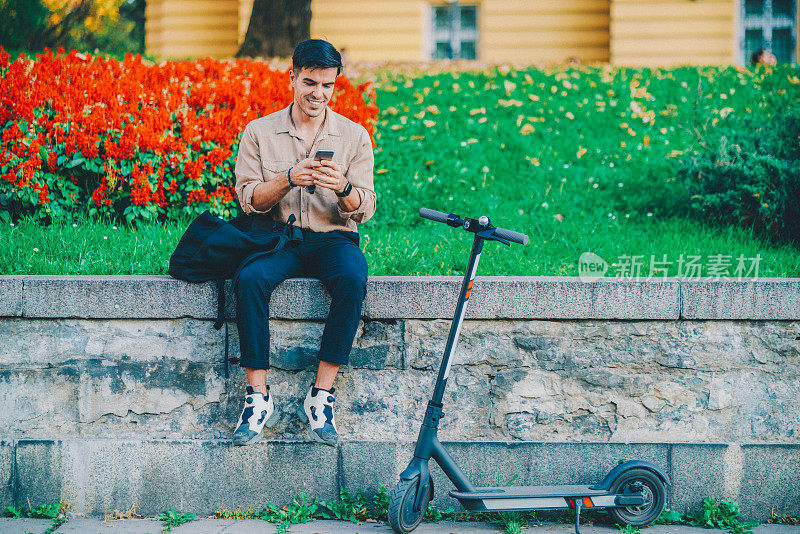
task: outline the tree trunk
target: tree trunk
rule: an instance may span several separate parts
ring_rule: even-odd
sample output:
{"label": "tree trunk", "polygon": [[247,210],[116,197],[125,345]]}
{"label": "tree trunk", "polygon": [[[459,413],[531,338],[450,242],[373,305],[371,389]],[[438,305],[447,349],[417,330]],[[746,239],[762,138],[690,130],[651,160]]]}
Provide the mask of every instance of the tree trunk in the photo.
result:
{"label": "tree trunk", "polygon": [[296,45],[300,42],[310,37],[311,5],[311,0],[254,0],[253,8],[248,28],[243,42],[235,57],[255,57],[259,56],[272,57],[290,57]]}

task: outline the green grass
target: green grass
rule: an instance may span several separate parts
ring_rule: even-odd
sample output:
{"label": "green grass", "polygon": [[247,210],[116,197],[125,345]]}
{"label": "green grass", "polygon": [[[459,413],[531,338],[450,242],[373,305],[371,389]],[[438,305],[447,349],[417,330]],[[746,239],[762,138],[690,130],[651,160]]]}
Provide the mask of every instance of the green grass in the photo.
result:
{"label": "green grass", "polygon": [[[508,248],[495,242],[486,244],[478,273],[484,275],[554,275],[577,276],[578,258],[583,251],[593,251],[611,264],[624,254],[644,254],[642,275],[647,277],[651,254],[677,262],[680,253],[701,255],[722,254],[750,258],[760,254],[759,277],[797,276],[800,271],[800,253],[790,246],[773,245],[745,230],[731,227],[716,227],[682,218],[665,219],[649,218],[640,222],[625,220],[601,220],[592,233],[581,235],[579,222],[565,223],[571,231],[562,233],[555,232],[535,238],[525,247],[514,245]],[[78,275],[101,274],[166,274],[171,253],[189,222],[183,221],[143,224],[133,228],[87,219],[57,223],[45,228],[30,220],[21,220],[14,224],[0,223],[0,274],[59,274]],[[371,275],[454,275],[463,274],[472,239],[466,233],[432,222],[424,222],[415,232],[406,232],[399,228],[367,229],[362,230],[362,245],[368,260]],[[677,273],[677,264],[669,270],[670,277]]]}
{"label": "green grass", "polygon": [[[797,67],[741,71],[734,68],[623,69],[584,66],[573,68],[511,70],[496,68],[481,72],[445,72],[434,75],[378,73],[379,120],[375,161],[378,210],[374,218],[359,228],[371,275],[462,275],[472,239],[467,233],[417,217],[420,206],[470,216],[489,215],[495,225],[529,234],[528,246],[487,244],[478,274],[578,276],[578,257],[589,250],[611,263],[623,264],[625,256],[641,256],[642,276],[649,275],[651,255],[667,262],[667,276],[678,276],[678,261],[692,257],[705,268],[699,275],[710,276],[711,255],[727,256],[732,275],[739,255],[752,267],[751,258],[760,257],[758,277],[800,276],[800,249],[787,243],[775,243],[744,228],[720,226],[691,219],[686,210],[687,196],[674,177],[681,160],[699,146],[690,129],[708,127],[708,135],[738,115],[747,114],[769,120],[771,113],[799,101],[800,85],[791,82],[800,72]],[[30,221],[0,222],[0,274],[165,274],[170,256],[188,221],[139,224],[136,230],[81,218],[43,228]],[[613,265],[606,276],[621,274]]]}

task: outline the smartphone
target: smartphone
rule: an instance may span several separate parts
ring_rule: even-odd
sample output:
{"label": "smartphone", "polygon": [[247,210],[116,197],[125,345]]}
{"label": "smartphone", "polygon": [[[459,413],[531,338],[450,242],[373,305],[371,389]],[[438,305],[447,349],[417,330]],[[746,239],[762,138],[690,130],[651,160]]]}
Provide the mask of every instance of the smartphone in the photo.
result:
{"label": "smartphone", "polygon": [[[315,154],[314,159],[318,161],[325,160],[332,160],[334,154],[334,150],[318,150]],[[316,187],[313,183],[312,185],[308,186],[307,190],[310,194],[314,194]]]}

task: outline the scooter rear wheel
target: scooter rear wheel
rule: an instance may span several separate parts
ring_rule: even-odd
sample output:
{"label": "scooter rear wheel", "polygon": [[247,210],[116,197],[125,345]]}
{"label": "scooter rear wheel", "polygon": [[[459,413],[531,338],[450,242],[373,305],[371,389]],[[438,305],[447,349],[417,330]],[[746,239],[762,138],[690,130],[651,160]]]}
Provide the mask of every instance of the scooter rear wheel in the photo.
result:
{"label": "scooter rear wheel", "polygon": [[611,491],[616,494],[625,493],[638,493],[639,487],[645,498],[645,503],[640,506],[634,506],[614,508],[609,509],[610,515],[620,523],[639,527],[651,524],[659,517],[664,508],[666,500],[666,488],[664,483],[658,475],[649,469],[636,468],[623,473],[611,484]]}
{"label": "scooter rear wheel", "polygon": [[[388,511],[388,516],[389,522],[395,533],[400,534],[405,534],[414,530],[420,523],[424,517],[431,496],[429,491],[418,511],[414,511],[414,502],[420,479],[418,476],[410,480],[400,480],[390,495]],[[428,488],[432,488],[431,484]]]}

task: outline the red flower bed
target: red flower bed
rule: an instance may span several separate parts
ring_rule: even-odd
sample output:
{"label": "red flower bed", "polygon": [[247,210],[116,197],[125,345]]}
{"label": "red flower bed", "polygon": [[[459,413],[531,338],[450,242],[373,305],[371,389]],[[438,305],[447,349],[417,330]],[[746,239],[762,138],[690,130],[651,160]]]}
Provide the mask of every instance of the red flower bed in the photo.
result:
{"label": "red flower bed", "polygon": [[[68,54],[47,52],[33,60],[21,56],[13,62],[0,46],[0,211],[15,217],[28,213],[44,218],[85,211],[91,214],[107,214],[127,220],[155,218],[177,210],[192,214],[209,209],[222,216],[229,216],[235,202],[233,170],[240,136],[248,122],[286,106],[293,100],[287,72],[272,70],[267,64],[251,60],[220,61],[212,59],[151,65],[130,54],[122,61],[72,52]],[[341,76],[330,108],[363,125],[372,136],[377,115],[374,92],[367,84],[355,86]]]}

